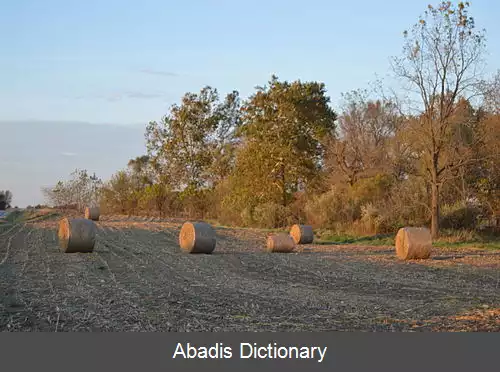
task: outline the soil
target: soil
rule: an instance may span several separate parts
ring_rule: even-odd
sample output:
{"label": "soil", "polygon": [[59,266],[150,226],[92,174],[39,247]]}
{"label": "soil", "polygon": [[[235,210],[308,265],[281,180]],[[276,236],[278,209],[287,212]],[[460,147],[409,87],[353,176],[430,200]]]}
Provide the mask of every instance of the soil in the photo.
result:
{"label": "soil", "polygon": [[183,221],[152,218],[108,216],[97,222],[97,242],[93,253],[62,253],[58,245],[57,228],[59,217],[2,227],[0,231],[0,331],[96,332],[119,331],[366,331],[388,332],[399,331],[477,331],[500,332],[500,251],[491,250],[434,248],[429,260],[401,261],[397,259],[394,247],[310,244],[298,246],[293,253],[265,253],[267,233],[257,230],[216,228],[217,244],[213,254],[186,254],[179,249],[178,236]]}

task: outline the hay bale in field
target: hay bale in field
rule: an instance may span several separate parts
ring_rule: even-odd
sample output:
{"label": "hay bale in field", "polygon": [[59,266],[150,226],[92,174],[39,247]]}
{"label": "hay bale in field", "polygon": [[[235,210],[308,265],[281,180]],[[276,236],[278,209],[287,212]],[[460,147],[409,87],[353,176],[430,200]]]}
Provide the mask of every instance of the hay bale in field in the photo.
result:
{"label": "hay bale in field", "polygon": [[100,216],[100,211],[99,207],[86,207],[85,212],[85,218],[88,219],[95,221],[98,221]]}
{"label": "hay bale in field", "polygon": [[280,234],[269,235],[267,239],[267,251],[274,253],[287,253],[292,252],[295,248],[295,242],[293,238],[289,234],[283,233],[278,233]]}
{"label": "hay bale in field", "polygon": [[406,227],[400,229],[396,235],[395,244],[397,257],[404,260],[415,259],[426,259],[430,257],[432,246],[432,237],[429,229],[421,227]]}
{"label": "hay bale in field", "polygon": [[92,220],[86,219],[73,219],[63,218],[59,223],[59,227],[58,236],[61,249],[66,253],[74,253],[78,252],[83,253],[89,253],[93,251],[96,240],[96,225]]}
{"label": "hay bale in field", "polygon": [[294,224],[291,229],[290,234],[296,244],[309,244],[313,242],[314,238],[314,233],[312,227],[313,226],[306,225],[302,225]]}
{"label": "hay bale in field", "polygon": [[216,235],[212,226],[204,222],[185,222],[182,227],[179,236],[179,242],[181,249],[189,253],[203,253],[208,254],[212,253],[216,246]]}

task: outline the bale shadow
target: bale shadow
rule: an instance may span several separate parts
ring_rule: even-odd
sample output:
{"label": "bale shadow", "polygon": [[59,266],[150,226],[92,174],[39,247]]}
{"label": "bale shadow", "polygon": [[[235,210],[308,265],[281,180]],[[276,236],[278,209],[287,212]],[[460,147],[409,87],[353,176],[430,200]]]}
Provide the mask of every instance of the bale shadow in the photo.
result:
{"label": "bale shadow", "polygon": [[319,246],[328,245],[333,245],[338,246],[349,245],[353,243],[346,242],[328,241],[319,241],[317,242],[313,242],[314,245],[321,245]]}
{"label": "bale shadow", "polygon": [[337,254],[341,253],[343,255],[356,256],[371,255],[377,255],[382,256],[390,254],[394,254],[394,249],[374,250],[367,250],[366,248],[362,250],[354,250],[356,249],[348,250],[341,250],[327,251],[317,250],[313,248],[300,248],[292,252],[294,253],[307,254],[307,255],[314,254]]}
{"label": "bale shadow", "polygon": [[440,256],[435,256],[431,257],[431,260],[436,260],[440,261],[451,260],[460,259],[468,257],[495,257],[500,256],[500,252],[471,252],[469,253],[451,254]]}
{"label": "bale shadow", "polygon": [[440,261],[452,260],[464,258],[466,256],[464,255],[449,255],[447,256],[435,256],[430,258],[431,260]]}

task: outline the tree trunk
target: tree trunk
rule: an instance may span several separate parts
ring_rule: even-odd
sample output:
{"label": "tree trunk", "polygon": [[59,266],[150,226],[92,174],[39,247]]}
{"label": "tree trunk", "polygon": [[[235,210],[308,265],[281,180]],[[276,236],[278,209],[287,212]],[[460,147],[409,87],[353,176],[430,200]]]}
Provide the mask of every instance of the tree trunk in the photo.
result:
{"label": "tree trunk", "polygon": [[437,182],[433,181],[431,188],[432,189],[431,204],[431,234],[433,239],[438,238],[439,234],[439,217],[440,213],[439,208],[439,187]]}
{"label": "tree trunk", "polygon": [[281,166],[282,181],[283,187],[283,194],[282,196],[283,200],[283,205],[286,209],[287,205],[287,197],[286,184],[285,171],[285,167],[284,162]]}

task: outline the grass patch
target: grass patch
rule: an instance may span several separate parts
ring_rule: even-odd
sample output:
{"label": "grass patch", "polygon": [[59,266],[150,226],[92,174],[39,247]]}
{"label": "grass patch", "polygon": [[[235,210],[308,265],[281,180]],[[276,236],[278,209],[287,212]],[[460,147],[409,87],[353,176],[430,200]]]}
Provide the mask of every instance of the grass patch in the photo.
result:
{"label": "grass patch", "polygon": [[442,230],[440,233],[440,238],[432,244],[435,246],[442,248],[469,248],[492,249],[500,249],[500,236],[497,234],[466,230]]}
{"label": "grass patch", "polygon": [[433,243],[434,246],[442,248],[476,248],[492,250],[500,250],[500,238],[495,241],[472,241],[456,242],[452,243],[445,241],[441,241],[439,240]]}
{"label": "grass patch", "polygon": [[230,230],[234,229],[241,230],[253,231],[266,232],[272,232],[276,233],[283,232],[289,232],[289,229],[285,228],[264,228],[246,227],[232,226],[221,224],[217,221],[208,219],[204,221],[209,224],[215,228],[215,229],[224,230]]}
{"label": "grass patch", "polygon": [[21,221],[22,220],[25,213],[25,212],[16,210],[11,212],[5,217],[5,219],[8,223],[13,224]]}
{"label": "grass patch", "polygon": [[337,234],[331,231],[325,230],[319,230],[316,234],[315,244],[346,244],[369,245],[377,246],[388,245],[393,245],[395,236],[394,234],[382,234],[363,236],[358,236],[346,234]]}
{"label": "grass patch", "polygon": [[[466,230],[452,230],[442,229],[440,232],[440,238],[433,242],[433,246],[441,248],[448,248],[452,249],[463,248],[468,248],[491,249],[495,250],[500,249],[500,236],[496,235]],[[315,229],[315,237],[314,244],[323,245],[349,245],[372,246],[394,246],[395,237],[396,233],[358,236],[346,233],[339,233],[332,230],[324,229]],[[213,220],[206,220],[215,228],[221,230],[229,230],[233,229],[253,231],[257,231],[265,233],[271,233],[290,232],[285,228],[280,228],[270,229],[264,228],[242,227],[229,226],[221,224]]]}
{"label": "grass patch", "polygon": [[9,224],[23,223],[26,222],[39,221],[49,219],[59,215],[59,213],[53,212],[24,211],[14,210],[5,217],[5,221]]}
{"label": "grass patch", "polygon": [[55,217],[60,216],[60,214],[55,212],[50,212],[52,213],[41,214],[37,214],[29,216],[26,216],[24,220],[22,221],[25,222],[40,221],[49,219]]}
{"label": "grass patch", "polygon": [[[469,248],[492,249],[500,249],[500,236],[492,234],[485,234],[477,232],[462,230],[441,230],[440,234],[440,238],[433,242],[433,246],[444,248]],[[346,234],[338,234],[330,230],[317,230],[315,244],[329,245],[332,244],[347,244],[367,246],[386,246],[384,245],[394,246],[395,234],[382,234],[367,236],[357,236]]]}

